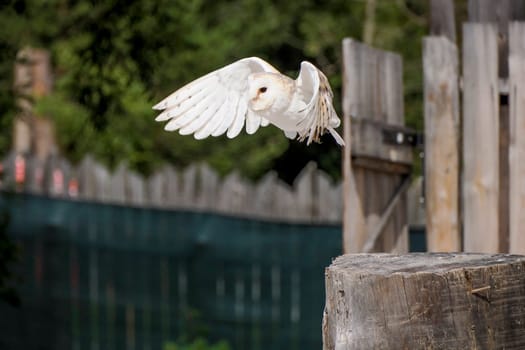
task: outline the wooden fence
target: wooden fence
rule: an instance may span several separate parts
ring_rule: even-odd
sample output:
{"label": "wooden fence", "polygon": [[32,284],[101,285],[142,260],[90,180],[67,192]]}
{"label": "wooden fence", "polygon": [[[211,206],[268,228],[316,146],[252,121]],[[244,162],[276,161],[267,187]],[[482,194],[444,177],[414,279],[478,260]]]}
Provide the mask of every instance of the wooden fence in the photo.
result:
{"label": "wooden fence", "polygon": [[[455,43],[454,10],[453,1],[433,0],[431,36],[424,39],[425,125],[425,183],[428,251],[459,251],[525,253],[525,221],[521,213],[525,205],[525,151],[523,114],[525,110],[525,22],[514,22],[518,20],[525,20],[525,2],[512,0],[496,1],[469,0],[469,22],[463,24],[461,60]],[[462,93],[462,107],[458,104]]]}
{"label": "wooden fence", "polygon": [[342,44],[343,52],[343,91],[344,135],[347,146],[344,151],[343,160],[344,187],[345,197],[343,228],[343,238],[344,252],[349,253],[378,251],[387,252],[408,252],[407,191],[410,185],[413,157],[411,137],[412,131],[404,127],[404,111],[402,74],[403,70],[401,55],[377,49],[351,39],[345,39]]}
{"label": "wooden fence", "polygon": [[96,201],[133,206],[143,206],[172,209],[211,211],[226,214],[256,218],[294,222],[317,223],[337,223],[341,222],[342,202],[342,185],[331,180],[327,174],[317,168],[314,163],[308,163],[291,186],[280,180],[275,172],[270,172],[256,183],[248,181],[235,172],[221,179],[207,164],[191,165],[181,170],[166,166],[146,178],[131,170],[122,164],[112,172],[88,155],[78,166],[74,166],[62,157],[52,156],[43,161],[35,157],[12,153],[0,165],[1,180],[0,189],[11,189],[61,198]]}

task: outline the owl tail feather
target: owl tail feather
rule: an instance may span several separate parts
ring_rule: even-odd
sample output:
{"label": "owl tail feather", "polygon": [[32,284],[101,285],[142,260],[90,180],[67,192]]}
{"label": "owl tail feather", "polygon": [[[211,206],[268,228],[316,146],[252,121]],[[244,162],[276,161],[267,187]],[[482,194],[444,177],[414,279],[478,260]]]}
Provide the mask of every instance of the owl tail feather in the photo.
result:
{"label": "owl tail feather", "polygon": [[328,130],[335,140],[340,146],[345,146],[345,143],[342,137],[338,134],[334,128],[330,127],[327,127]]}

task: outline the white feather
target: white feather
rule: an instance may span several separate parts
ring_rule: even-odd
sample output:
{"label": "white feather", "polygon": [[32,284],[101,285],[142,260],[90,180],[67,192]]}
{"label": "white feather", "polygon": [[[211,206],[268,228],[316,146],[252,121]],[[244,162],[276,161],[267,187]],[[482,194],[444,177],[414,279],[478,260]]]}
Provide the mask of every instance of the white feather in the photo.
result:
{"label": "white feather", "polygon": [[244,99],[240,99],[233,124],[229,127],[227,134],[228,139],[229,138],[233,138],[237,136],[243,128],[246,114],[247,110],[247,103]]}
{"label": "white feather", "polygon": [[236,113],[240,99],[240,96],[236,95],[237,94],[232,94],[231,100],[225,113],[217,129],[212,132],[211,136],[218,136],[224,134],[230,127],[235,119]]}
{"label": "white feather", "polygon": [[224,102],[224,100],[220,99],[216,99],[213,104],[209,105],[207,109],[199,116],[195,119],[194,119],[188,124],[179,130],[180,135],[187,135],[195,133],[196,131],[200,129],[215,115],[217,111]]}
{"label": "white feather", "polygon": [[257,130],[261,124],[261,117],[255,113],[255,112],[250,109],[247,110],[246,119],[246,132],[249,134],[254,134]]}
{"label": "white feather", "polygon": [[220,124],[225,118],[225,114],[228,110],[231,99],[230,95],[228,95],[227,99],[222,101],[221,105],[214,116],[194,134],[194,137],[199,140],[207,137],[211,135],[213,131],[214,131],[218,128]]}
{"label": "white feather", "polygon": [[287,137],[306,140],[308,145],[313,141],[319,142],[322,134],[329,132],[339,144],[344,145],[344,141],[335,130],[339,125],[340,121],[332,105],[333,95],[325,75],[309,62],[302,62],[300,73],[295,81],[281,75],[274,67],[257,57],[242,59],[208,74],[182,87],[158,103],[152,108],[164,111],[156,117],[156,121],[168,121],[164,128],[169,131],[179,130],[180,135],[193,134],[196,139],[202,139],[210,136],[217,136],[227,133],[227,137],[232,138],[237,136],[245,125],[247,134],[254,134],[261,126],[265,127],[271,123],[284,130]]}

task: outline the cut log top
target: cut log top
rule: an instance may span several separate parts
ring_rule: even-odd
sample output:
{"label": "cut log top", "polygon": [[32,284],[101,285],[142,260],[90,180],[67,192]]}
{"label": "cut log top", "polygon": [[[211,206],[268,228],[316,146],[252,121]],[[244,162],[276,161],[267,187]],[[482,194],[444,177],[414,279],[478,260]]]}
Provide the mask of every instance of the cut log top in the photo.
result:
{"label": "cut log top", "polygon": [[336,273],[360,274],[368,276],[373,275],[378,275],[387,276],[395,274],[422,273],[444,274],[459,269],[465,269],[517,263],[523,265],[525,264],[525,256],[518,255],[502,254],[452,253],[416,253],[401,255],[395,255],[383,253],[377,253],[375,254],[350,254],[341,256],[335,259],[329,269]]}
{"label": "cut log top", "polygon": [[475,349],[525,349],[525,256],[501,254],[435,253],[417,253],[408,255],[366,254],[345,255],[338,258],[326,270],[326,304],[323,325],[324,350],[389,349],[443,349],[452,350]]}

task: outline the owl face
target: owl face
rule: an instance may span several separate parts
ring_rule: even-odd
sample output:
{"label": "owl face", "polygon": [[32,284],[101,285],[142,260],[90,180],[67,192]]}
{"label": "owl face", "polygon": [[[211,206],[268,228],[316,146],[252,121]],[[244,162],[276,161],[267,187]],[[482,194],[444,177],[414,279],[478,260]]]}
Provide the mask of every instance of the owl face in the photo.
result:
{"label": "owl face", "polygon": [[275,100],[276,96],[276,92],[275,82],[273,78],[270,74],[266,73],[256,73],[249,76],[248,81],[248,86],[249,104],[251,109],[255,111],[260,111],[269,109],[273,104]]}
{"label": "owl face", "polygon": [[272,73],[253,73],[248,78],[248,84],[249,106],[252,110],[257,111],[280,112],[286,110],[290,103],[293,92],[293,80],[278,74]]}

